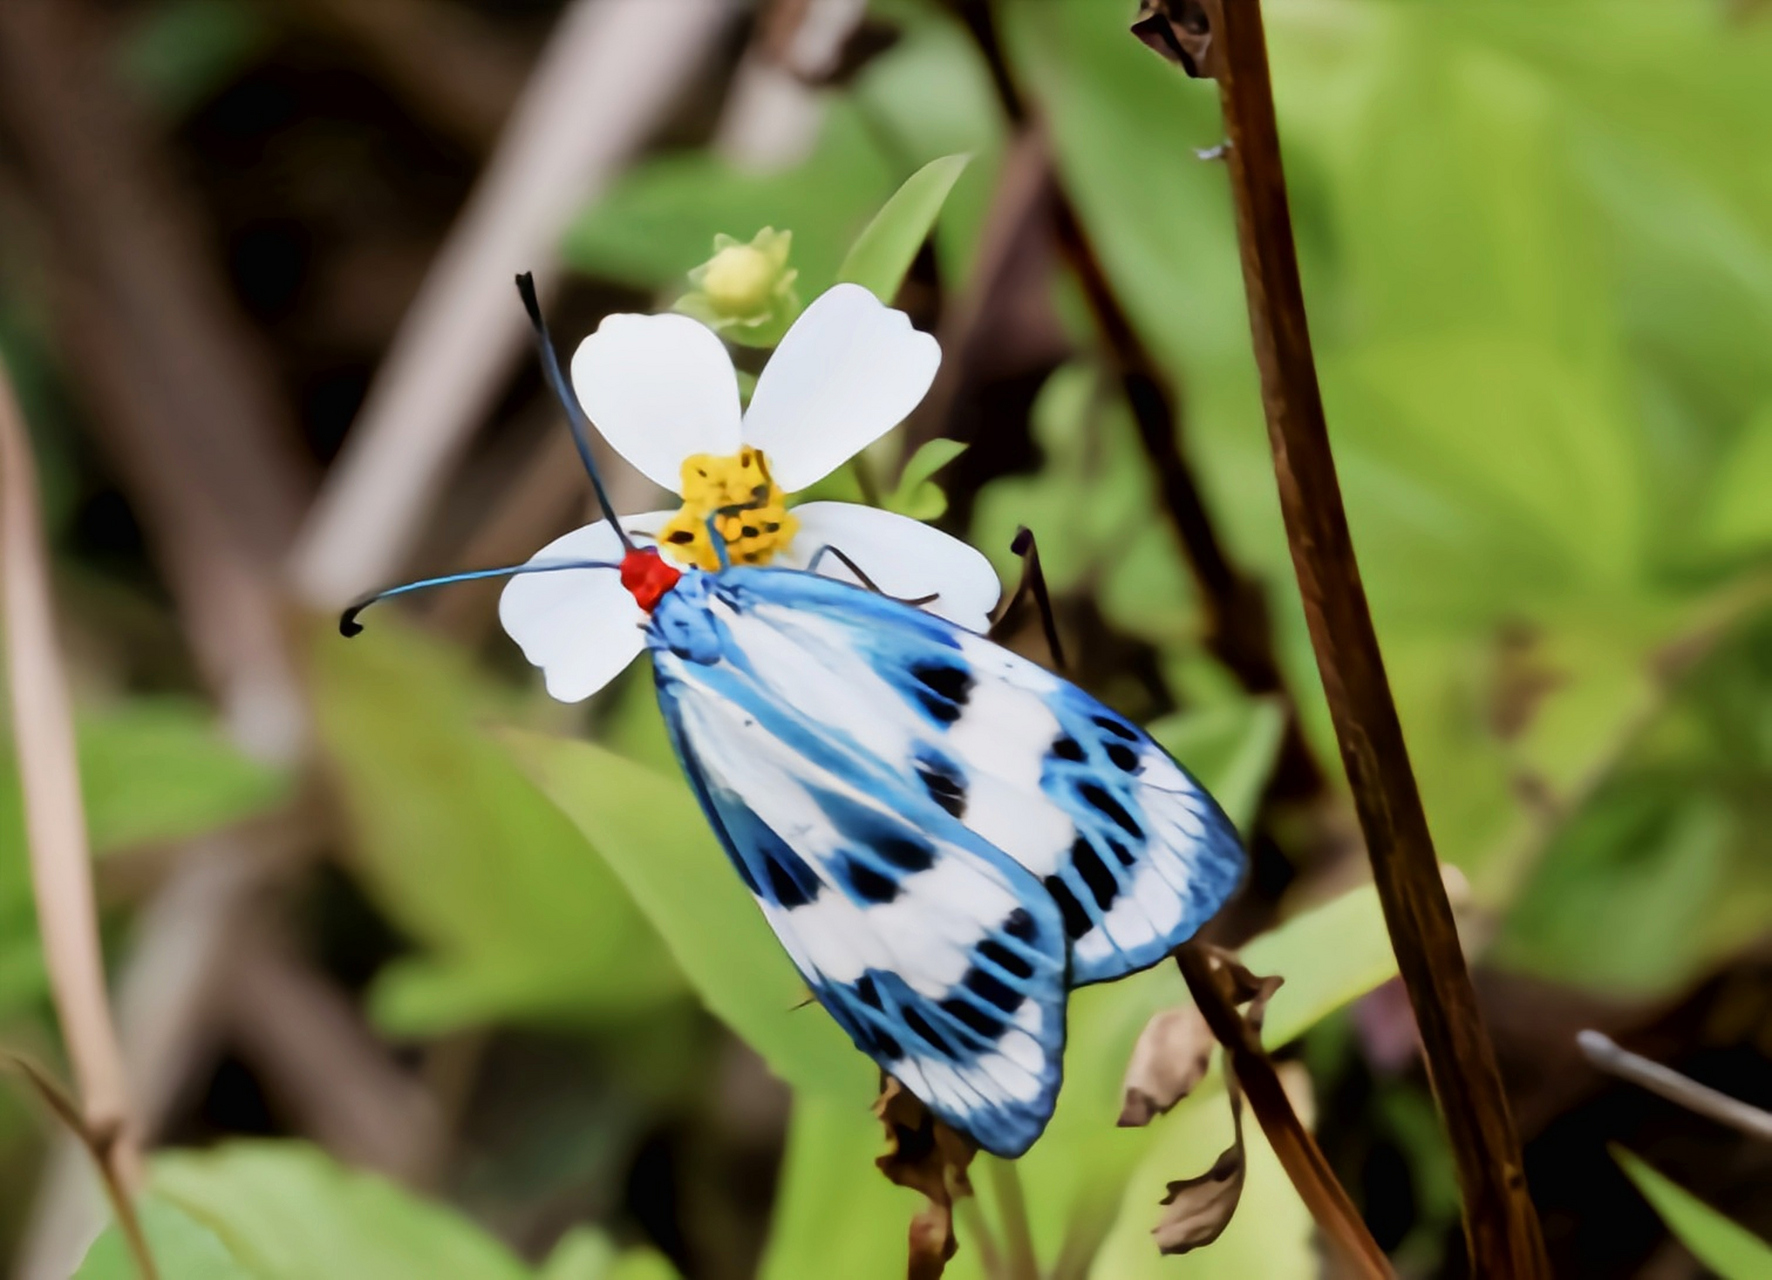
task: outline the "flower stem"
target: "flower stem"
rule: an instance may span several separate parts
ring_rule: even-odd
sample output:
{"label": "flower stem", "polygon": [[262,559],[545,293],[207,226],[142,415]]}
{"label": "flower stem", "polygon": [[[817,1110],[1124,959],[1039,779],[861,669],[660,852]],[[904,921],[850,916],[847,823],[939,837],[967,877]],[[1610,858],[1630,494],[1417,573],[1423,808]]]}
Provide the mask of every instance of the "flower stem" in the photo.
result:
{"label": "flower stem", "polygon": [[987,1162],[998,1206],[1005,1242],[1005,1250],[1003,1274],[1006,1280],[1040,1280],[1025,1198],[1018,1171],[1013,1161],[992,1158]]}

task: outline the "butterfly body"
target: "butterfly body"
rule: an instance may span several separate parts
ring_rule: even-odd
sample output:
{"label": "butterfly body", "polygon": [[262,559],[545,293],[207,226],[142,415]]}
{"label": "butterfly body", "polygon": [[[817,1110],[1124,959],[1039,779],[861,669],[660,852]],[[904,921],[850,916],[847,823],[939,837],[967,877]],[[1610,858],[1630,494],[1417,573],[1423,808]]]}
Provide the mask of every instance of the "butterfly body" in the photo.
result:
{"label": "butterfly body", "polygon": [[740,567],[686,574],[658,597],[645,628],[661,706],[679,759],[717,835],[811,990],[857,1044],[948,1122],[1000,1156],[1023,1152],[1050,1118],[1061,1075],[1067,990],[1149,967],[1193,933],[1235,889],[1245,862],[1235,831],[1208,795],[1143,732],[1068,682],[937,616],[843,582],[795,570]]}

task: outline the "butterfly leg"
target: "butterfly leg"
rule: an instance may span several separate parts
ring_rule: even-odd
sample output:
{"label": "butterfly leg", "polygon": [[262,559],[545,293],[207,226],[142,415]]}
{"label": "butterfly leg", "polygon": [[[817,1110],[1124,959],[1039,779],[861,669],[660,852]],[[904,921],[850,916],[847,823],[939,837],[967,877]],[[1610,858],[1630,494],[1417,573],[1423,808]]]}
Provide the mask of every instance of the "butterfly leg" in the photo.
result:
{"label": "butterfly leg", "polygon": [[1010,548],[1022,561],[1021,577],[1014,592],[993,623],[987,638],[995,640],[1006,622],[1018,613],[1028,596],[1032,596],[1040,613],[1042,628],[1054,667],[1062,673],[1068,666],[1057,630],[1055,618],[1034,535],[1029,528],[1023,526],[1017,531]]}
{"label": "butterfly leg", "polygon": [[807,568],[808,572],[816,572],[818,565],[827,554],[834,557],[853,573],[861,584],[870,591],[905,604],[916,606],[925,605],[939,598],[939,592],[915,598],[901,598],[887,595],[856,563],[853,559],[833,544],[825,544],[818,549],[809,560]]}

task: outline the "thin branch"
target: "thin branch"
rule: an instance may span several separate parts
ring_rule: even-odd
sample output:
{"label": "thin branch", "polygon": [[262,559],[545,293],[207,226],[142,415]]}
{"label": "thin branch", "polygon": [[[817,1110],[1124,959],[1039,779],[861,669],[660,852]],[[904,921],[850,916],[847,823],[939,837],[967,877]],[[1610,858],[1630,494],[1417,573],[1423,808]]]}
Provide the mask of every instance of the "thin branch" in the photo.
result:
{"label": "thin branch", "polygon": [[1692,1079],[1663,1065],[1623,1048],[1597,1030],[1585,1029],[1577,1033],[1577,1044],[1589,1063],[1598,1069],[1640,1086],[1689,1110],[1761,1140],[1772,1141],[1772,1113],[1741,1101]]}
{"label": "thin branch", "polygon": [[1215,965],[1209,951],[1198,943],[1188,943],[1176,953],[1176,960],[1198,1008],[1220,1044],[1274,1153],[1325,1236],[1346,1262],[1351,1276],[1394,1280],[1394,1272],[1313,1138],[1298,1117],[1271,1062],[1260,1044],[1258,1033],[1244,1020],[1226,987],[1222,968]]}
{"label": "thin branch", "polygon": [[30,865],[43,951],[59,1022],[79,1087],[82,1131],[100,1136],[106,1175],[132,1191],[141,1178],[138,1137],[129,1106],[127,1078],[107,997],[68,686],[55,633],[34,466],[24,425],[4,365],[0,363],[0,597],[4,602],[7,669],[16,765],[19,772]]}
{"label": "thin branch", "polygon": [[0,1067],[8,1067],[24,1078],[41,1101],[82,1145],[99,1173],[106,1198],[110,1204],[128,1253],[140,1280],[158,1280],[158,1273],[129,1188],[125,1186],[114,1158],[115,1134],[93,1130],[81,1113],[79,1105],[45,1069],[21,1055],[0,1051]]}
{"label": "thin branch", "polygon": [[1148,40],[1153,17],[1172,35],[1176,59],[1216,74],[1229,137],[1228,161],[1254,343],[1285,525],[1313,644],[1391,940],[1420,1027],[1425,1063],[1445,1120],[1463,1195],[1464,1223],[1474,1273],[1531,1280],[1550,1274],[1540,1227],[1526,1190],[1521,1151],[1494,1054],[1467,970],[1366,600],[1336,477],[1310,342],[1293,237],[1258,0],[1229,0],[1204,6],[1194,0],[1153,0],[1139,26]]}

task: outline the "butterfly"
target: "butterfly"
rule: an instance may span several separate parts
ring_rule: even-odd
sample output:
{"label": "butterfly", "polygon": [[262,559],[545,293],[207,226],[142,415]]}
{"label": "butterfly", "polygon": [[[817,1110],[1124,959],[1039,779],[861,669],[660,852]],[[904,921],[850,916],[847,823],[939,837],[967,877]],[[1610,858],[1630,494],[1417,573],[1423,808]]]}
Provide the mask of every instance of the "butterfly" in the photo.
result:
{"label": "butterfly", "polygon": [[[944,1121],[995,1155],[1024,1153],[1049,1121],[1061,1085],[1067,997],[1072,988],[1122,977],[1161,961],[1212,917],[1240,884],[1247,860],[1235,828],[1206,790],[1147,733],[1067,680],[951,621],[864,587],[805,570],[737,565],[681,570],[624,535],[621,560],[531,564],[406,584],[369,599],[481,576],[594,568],[614,571],[642,610],[659,705],[678,761],[716,837],[813,995],[858,1047]],[[550,379],[579,435],[583,425],[529,290],[525,292]],[[359,604],[340,621],[352,635]]]}

